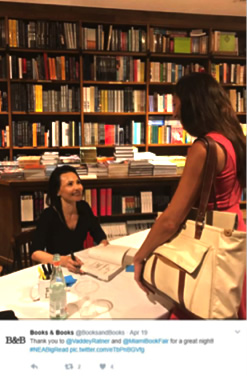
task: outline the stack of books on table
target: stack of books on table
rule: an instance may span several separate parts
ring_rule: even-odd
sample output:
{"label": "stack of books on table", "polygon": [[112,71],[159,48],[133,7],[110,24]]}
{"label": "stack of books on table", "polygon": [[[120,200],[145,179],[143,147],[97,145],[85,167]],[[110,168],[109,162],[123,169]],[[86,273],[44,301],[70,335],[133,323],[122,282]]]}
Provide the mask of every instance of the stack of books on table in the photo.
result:
{"label": "stack of books on table", "polygon": [[106,164],[104,163],[87,163],[88,173],[88,175],[96,175],[98,177],[104,177],[108,176],[108,168]]}
{"label": "stack of books on table", "polygon": [[21,156],[17,158],[18,164],[19,167],[22,168],[33,166],[37,166],[41,164],[40,163],[41,157],[39,156]]}
{"label": "stack of books on table", "polygon": [[77,167],[74,166],[80,178],[82,178],[88,175],[88,169],[86,164],[80,164],[78,165],[77,166]]}
{"label": "stack of books on table", "polygon": [[186,161],[186,157],[185,156],[173,155],[175,156],[170,156],[168,157],[170,162],[173,163],[175,163],[177,168],[177,174],[180,175],[184,172],[183,171]]}
{"label": "stack of books on table", "polygon": [[129,160],[133,160],[134,158],[134,154],[137,149],[136,147],[132,146],[128,145],[130,146],[115,146],[114,156],[117,162],[118,161]]}
{"label": "stack of books on table", "polygon": [[39,156],[22,156],[17,159],[20,168],[23,168],[24,176],[24,178],[28,180],[45,178],[45,166],[40,163],[41,161],[41,157]]}
{"label": "stack of books on table", "polygon": [[24,174],[24,178],[28,180],[43,179],[46,177],[45,171],[45,167],[41,165],[39,166],[41,167],[36,166],[32,167],[25,167],[23,170]]}
{"label": "stack of books on table", "polygon": [[108,176],[112,177],[113,176],[128,176],[128,167],[129,165],[127,161],[118,162],[116,161],[107,161],[108,167]]}
{"label": "stack of books on table", "polygon": [[77,155],[70,155],[66,156],[60,156],[60,160],[62,164],[66,164],[71,165],[74,167],[78,167],[80,165],[81,161],[80,157]]}
{"label": "stack of books on table", "polygon": [[24,177],[23,169],[21,167],[20,169],[17,161],[3,161],[1,162],[0,163],[0,179],[4,179],[8,180],[13,179],[23,179]]}
{"label": "stack of books on table", "polygon": [[130,161],[129,164],[129,176],[139,175],[140,176],[146,175],[149,176],[153,175],[153,165],[147,160],[137,160],[135,161]]}
{"label": "stack of books on table", "polygon": [[176,175],[177,173],[177,168],[176,164],[170,161],[168,157],[163,156],[157,156],[156,158],[149,162],[153,165],[153,174],[154,176],[165,175]]}
{"label": "stack of books on table", "polygon": [[45,166],[45,175],[46,177],[50,177],[51,174],[56,167],[57,167],[58,163],[60,163],[59,153],[57,152],[44,152],[41,157],[41,164]]}

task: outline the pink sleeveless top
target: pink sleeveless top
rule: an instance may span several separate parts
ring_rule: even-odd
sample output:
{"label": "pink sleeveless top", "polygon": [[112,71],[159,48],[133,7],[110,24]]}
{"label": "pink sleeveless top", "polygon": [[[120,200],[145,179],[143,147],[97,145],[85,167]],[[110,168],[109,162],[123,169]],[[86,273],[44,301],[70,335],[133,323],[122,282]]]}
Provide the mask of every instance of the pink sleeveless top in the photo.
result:
{"label": "pink sleeveless top", "polygon": [[[237,179],[236,158],[235,151],[233,147],[231,142],[224,136],[215,132],[211,132],[206,135],[209,136],[213,139],[218,143],[224,147],[226,156],[226,161],[225,166],[222,172],[216,178],[215,186],[216,200],[217,210],[224,211],[232,212],[238,214],[238,230],[246,231],[246,226],[244,222],[242,212],[239,205],[242,191],[239,183]],[[209,200],[208,210],[212,210],[214,206],[214,200],[212,196]]]}
{"label": "pink sleeveless top", "polygon": [[[225,166],[222,172],[216,178],[215,188],[217,209],[221,211],[226,211],[236,213],[238,214],[238,230],[246,231],[246,226],[243,219],[242,213],[240,209],[239,203],[241,198],[241,188],[237,179],[236,170],[236,157],[234,149],[231,142],[227,138],[220,134],[215,132],[211,132],[206,134],[223,146],[226,152],[226,161]],[[246,319],[246,272],[243,283],[242,297],[241,302],[239,309],[238,315],[239,319]],[[179,310],[179,308],[176,308],[171,312],[170,319],[174,320],[185,319],[191,319],[190,317]],[[214,199],[212,195],[208,205],[208,210],[212,210],[214,207]]]}
{"label": "pink sleeveless top", "polygon": [[[246,231],[246,226],[244,222],[242,213],[240,209],[239,203],[241,198],[241,188],[237,179],[236,170],[236,154],[231,142],[224,136],[215,132],[211,132],[207,134],[209,136],[224,147],[226,154],[226,161],[225,166],[222,172],[216,178],[215,188],[216,192],[216,202],[218,210],[225,211],[233,212],[238,214],[238,230]],[[239,319],[246,319],[246,272],[245,274],[243,284],[242,297],[241,302],[238,313]],[[213,205],[213,199],[209,201],[208,209],[212,211]]]}

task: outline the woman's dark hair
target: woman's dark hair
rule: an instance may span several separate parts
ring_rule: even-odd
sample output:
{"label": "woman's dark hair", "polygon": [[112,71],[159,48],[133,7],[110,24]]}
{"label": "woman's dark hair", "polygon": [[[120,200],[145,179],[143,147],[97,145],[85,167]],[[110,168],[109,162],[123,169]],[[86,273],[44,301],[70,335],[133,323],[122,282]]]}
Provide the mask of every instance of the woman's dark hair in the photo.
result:
{"label": "woman's dark hair", "polygon": [[55,206],[59,210],[61,206],[60,197],[57,195],[60,188],[61,181],[60,180],[60,176],[65,173],[72,172],[78,176],[78,180],[80,178],[75,168],[69,165],[65,165],[60,167],[56,167],[54,171],[52,173],[49,180],[48,187],[47,199],[46,201],[48,206]]}
{"label": "woman's dark hair", "polygon": [[180,119],[183,126],[186,131],[193,136],[197,137],[201,137],[212,131],[220,133],[230,140],[235,150],[237,163],[237,177],[242,187],[246,187],[246,168],[245,164],[246,158],[246,140],[242,129],[236,114],[231,104],[228,94],[218,82],[208,73],[193,73],[184,76],[178,81],[175,87],[175,95],[179,98],[181,103],[180,112]]}

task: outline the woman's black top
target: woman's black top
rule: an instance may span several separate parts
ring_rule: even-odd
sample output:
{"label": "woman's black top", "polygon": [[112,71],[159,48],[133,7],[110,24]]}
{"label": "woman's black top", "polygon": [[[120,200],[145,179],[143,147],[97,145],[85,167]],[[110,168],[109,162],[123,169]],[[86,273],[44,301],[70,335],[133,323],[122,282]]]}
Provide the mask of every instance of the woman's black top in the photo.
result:
{"label": "woman's black top", "polygon": [[95,217],[88,203],[84,201],[77,202],[77,208],[79,216],[77,225],[74,230],[69,229],[65,221],[63,213],[52,207],[47,208],[43,211],[38,221],[36,230],[32,244],[31,254],[37,250],[45,250],[49,253],[53,254],[58,253],[61,255],[67,255],[71,252],[78,251],[84,249],[83,244],[88,232],[90,233],[96,243],[100,243],[104,239],[106,239],[106,235],[100,225],[97,217]]}

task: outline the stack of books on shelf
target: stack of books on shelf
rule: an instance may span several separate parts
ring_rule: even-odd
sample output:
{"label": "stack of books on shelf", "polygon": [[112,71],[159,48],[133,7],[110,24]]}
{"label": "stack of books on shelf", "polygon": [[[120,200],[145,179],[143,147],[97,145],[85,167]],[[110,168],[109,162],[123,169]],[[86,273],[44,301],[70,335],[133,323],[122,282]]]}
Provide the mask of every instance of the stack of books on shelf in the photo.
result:
{"label": "stack of books on shelf", "polygon": [[170,162],[176,164],[177,170],[177,174],[182,174],[183,172],[184,167],[186,162],[186,157],[184,156],[175,155],[173,156],[167,156]]}
{"label": "stack of books on shelf", "polygon": [[74,166],[79,177],[82,178],[88,175],[88,169],[86,164],[80,164],[76,166],[74,164]]}
{"label": "stack of books on shelf", "polygon": [[23,179],[24,176],[23,169],[19,167],[18,161],[3,161],[1,162],[0,163],[0,179],[4,179],[8,180],[13,179]]}
{"label": "stack of books on shelf", "polygon": [[60,163],[60,159],[59,154],[58,152],[44,152],[41,156],[41,161],[40,159],[41,164],[46,166],[51,165],[51,166],[53,165],[55,166]]}
{"label": "stack of books on shelf", "polygon": [[146,152],[135,152],[134,156],[134,160],[153,160],[156,156],[156,154],[148,151]]}
{"label": "stack of books on shelf", "polygon": [[36,166],[40,167],[39,166],[40,164],[41,156],[19,156],[17,159],[19,167],[22,168],[30,167],[34,168]]}
{"label": "stack of books on shelf", "polygon": [[116,161],[129,160],[133,160],[134,158],[134,153],[139,150],[137,148],[133,146],[128,145],[126,146],[115,146],[114,156],[116,160]]}
{"label": "stack of books on shelf", "polygon": [[115,176],[128,176],[128,162],[126,161],[120,161],[122,162],[114,161],[107,161],[108,169],[108,176],[112,177]]}
{"label": "stack of books on shelf", "polygon": [[177,173],[177,168],[176,164],[170,161],[168,157],[162,156],[156,156],[156,158],[149,162],[153,165],[153,174],[154,176],[163,175],[176,175]]}
{"label": "stack of books on shelf", "polygon": [[46,177],[50,177],[50,176],[53,171],[57,166],[60,162],[59,153],[57,152],[44,152],[41,157],[41,159],[40,161],[43,166],[45,166],[45,175]]}
{"label": "stack of books on shelf", "polygon": [[147,160],[135,160],[129,162],[129,176],[133,176],[136,175],[141,176],[145,175],[150,176],[153,174],[153,165]]}
{"label": "stack of books on shelf", "polygon": [[108,168],[106,164],[104,163],[100,163],[96,162],[98,163],[87,163],[88,173],[90,175],[96,175],[98,177],[104,177],[108,176]]}
{"label": "stack of books on shelf", "polygon": [[28,180],[43,179],[47,176],[45,174],[45,170],[44,166],[40,165],[40,167],[36,167],[32,168],[31,167],[27,167],[23,169],[24,174],[24,178]]}
{"label": "stack of books on shelf", "polygon": [[17,158],[19,166],[19,167],[23,168],[24,176],[24,178],[28,180],[45,178],[45,166],[40,163],[41,161],[41,157],[39,156],[21,156]]}
{"label": "stack of books on shelf", "polygon": [[80,166],[81,161],[80,157],[77,155],[67,155],[65,156],[60,156],[60,160],[62,164],[66,164],[70,165],[74,167],[78,167],[79,164]]}

